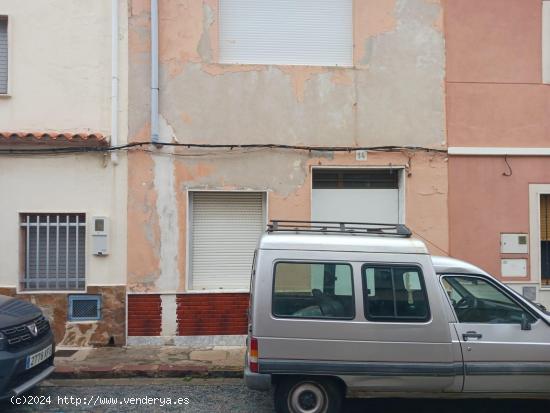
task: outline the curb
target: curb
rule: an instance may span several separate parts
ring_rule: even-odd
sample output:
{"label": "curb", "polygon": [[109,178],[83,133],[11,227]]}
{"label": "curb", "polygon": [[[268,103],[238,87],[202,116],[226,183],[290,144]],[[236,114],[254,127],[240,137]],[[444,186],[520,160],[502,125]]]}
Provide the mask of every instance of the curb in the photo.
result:
{"label": "curb", "polygon": [[100,366],[75,368],[68,366],[57,366],[55,371],[50,376],[51,379],[83,379],[116,378],[131,378],[136,377],[161,378],[243,378],[243,369],[210,369],[205,366],[189,366],[167,365],[128,365],[122,366]]}

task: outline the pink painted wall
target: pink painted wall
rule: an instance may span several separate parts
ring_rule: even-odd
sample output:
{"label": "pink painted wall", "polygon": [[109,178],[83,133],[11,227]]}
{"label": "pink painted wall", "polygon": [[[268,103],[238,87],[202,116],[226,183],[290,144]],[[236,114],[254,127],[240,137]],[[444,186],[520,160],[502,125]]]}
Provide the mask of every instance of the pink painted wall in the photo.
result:
{"label": "pink painted wall", "polygon": [[491,82],[514,83],[541,83],[541,30],[542,0],[445,0],[445,27],[447,68],[446,79],[451,82]]}
{"label": "pink painted wall", "polygon": [[508,170],[503,157],[450,157],[449,162],[449,212],[450,252],[452,256],[471,262],[500,278],[500,233],[507,232],[529,233],[529,183],[550,183],[550,159],[543,157],[517,157],[507,158],[513,173],[510,177],[502,176]]}
{"label": "pink painted wall", "polygon": [[542,0],[447,0],[445,4],[445,29],[447,62],[446,71],[447,140],[449,146],[522,147],[539,147],[548,145],[548,133],[550,118],[550,89],[542,83]]}
{"label": "pink painted wall", "polygon": [[507,84],[479,83],[447,83],[447,120],[448,146],[523,147],[546,147],[550,142],[548,133],[550,124],[550,87],[540,84]]}

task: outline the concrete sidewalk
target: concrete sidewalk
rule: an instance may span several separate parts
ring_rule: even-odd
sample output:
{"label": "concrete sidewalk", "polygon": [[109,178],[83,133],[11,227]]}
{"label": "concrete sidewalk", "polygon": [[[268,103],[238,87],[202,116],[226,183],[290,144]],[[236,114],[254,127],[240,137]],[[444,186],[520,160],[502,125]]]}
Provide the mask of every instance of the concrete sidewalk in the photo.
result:
{"label": "concrete sidewalk", "polygon": [[206,349],[197,349],[174,346],[137,346],[135,347],[111,347],[76,349],[63,348],[56,351],[55,365],[56,369],[51,378],[106,378],[151,377],[242,377],[245,349],[241,347],[218,346]]}

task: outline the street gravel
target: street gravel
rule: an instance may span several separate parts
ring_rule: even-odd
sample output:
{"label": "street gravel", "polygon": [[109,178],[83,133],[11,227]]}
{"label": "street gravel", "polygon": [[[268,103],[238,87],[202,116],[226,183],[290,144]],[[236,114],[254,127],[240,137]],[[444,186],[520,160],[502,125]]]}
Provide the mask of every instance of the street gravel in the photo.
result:
{"label": "street gravel", "polygon": [[[154,379],[136,378],[130,379],[56,380],[47,381],[26,395],[24,404],[14,405],[9,401],[0,403],[0,411],[9,413],[14,412],[198,412],[241,412],[268,413],[273,412],[271,393],[247,390],[240,379]],[[464,413],[513,413],[533,411],[550,412],[550,405],[549,401],[531,400],[454,400],[432,399],[428,400],[394,399],[350,399],[344,404],[343,412],[396,413],[410,412],[421,413]],[[189,401],[185,405],[185,397]],[[178,400],[180,405],[174,405]]]}

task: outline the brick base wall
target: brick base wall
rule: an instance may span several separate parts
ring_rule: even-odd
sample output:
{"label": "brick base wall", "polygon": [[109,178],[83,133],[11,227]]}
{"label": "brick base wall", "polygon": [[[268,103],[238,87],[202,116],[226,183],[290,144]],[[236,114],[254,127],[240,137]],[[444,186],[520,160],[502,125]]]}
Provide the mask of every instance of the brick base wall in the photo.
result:
{"label": "brick base wall", "polygon": [[247,327],[248,323],[247,314],[249,299],[249,293],[207,293],[203,294],[178,294],[177,299],[177,308],[178,334],[183,336],[204,335],[242,335],[247,333]]}
{"label": "brick base wall", "polygon": [[162,313],[161,298],[159,294],[134,294],[132,295],[128,295],[128,336],[160,336],[161,332],[161,319]]}

